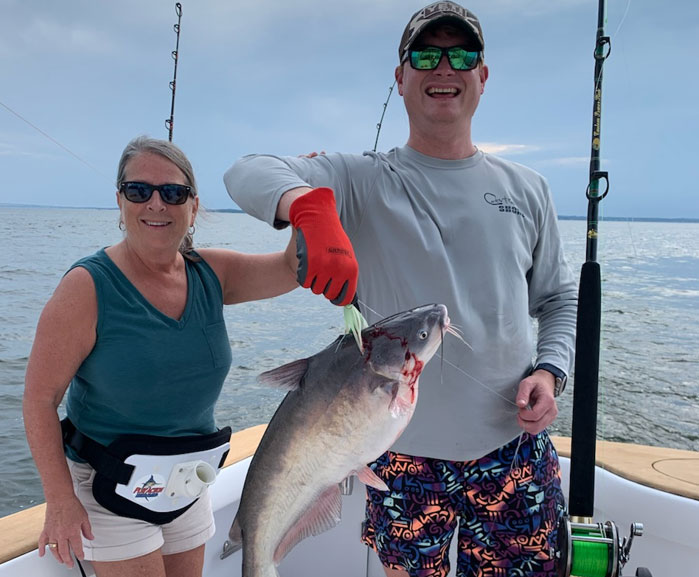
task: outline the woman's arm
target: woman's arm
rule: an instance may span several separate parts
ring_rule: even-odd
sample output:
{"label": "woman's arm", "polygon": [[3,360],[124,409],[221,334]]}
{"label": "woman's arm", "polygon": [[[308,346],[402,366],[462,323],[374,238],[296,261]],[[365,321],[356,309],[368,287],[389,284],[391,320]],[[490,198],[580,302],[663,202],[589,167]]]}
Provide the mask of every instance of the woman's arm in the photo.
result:
{"label": "woman's arm", "polygon": [[41,478],[47,505],[45,524],[39,542],[39,555],[43,556],[46,543],[57,543],[57,547],[51,549],[57,559],[69,567],[73,566],[70,549],[82,560],[83,555],[80,531],[88,538],[92,536],[86,512],[75,496],[65,457],[57,409],[71,380],[82,362],[94,347],[97,321],[97,300],[93,281],[86,269],[76,268],[69,272],[62,280],[41,314],[26,371],[23,407],[25,428],[29,445]]}
{"label": "woman's arm", "polygon": [[212,268],[217,275],[222,287],[224,304],[233,304],[275,297],[290,291],[298,286],[296,279],[297,260],[296,255],[296,231],[292,229],[290,240],[284,252],[265,254],[248,254],[226,249],[206,248],[196,250]]}

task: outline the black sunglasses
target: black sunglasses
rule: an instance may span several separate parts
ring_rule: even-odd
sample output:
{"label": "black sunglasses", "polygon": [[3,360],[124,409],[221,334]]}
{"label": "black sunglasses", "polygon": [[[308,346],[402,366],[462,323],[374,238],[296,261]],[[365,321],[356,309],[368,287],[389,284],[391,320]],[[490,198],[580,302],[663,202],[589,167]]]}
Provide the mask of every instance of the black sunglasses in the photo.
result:
{"label": "black sunglasses", "polygon": [[481,55],[480,51],[470,51],[460,46],[444,47],[427,46],[422,48],[410,49],[404,58],[409,59],[412,67],[418,70],[433,70],[437,68],[443,56],[446,54],[450,65],[452,69],[461,71],[472,70],[477,66]]}
{"label": "black sunglasses", "polygon": [[180,205],[186,202],[190,194],[193,194],[192,189],[189,185],[175,184],[168,184],[154,185],[142,182],[121,182],[119,190],[125,197],[128,201],[136,203],[144,203],[150,200],[154,191],[158,191],[163,202],[172,205]]}

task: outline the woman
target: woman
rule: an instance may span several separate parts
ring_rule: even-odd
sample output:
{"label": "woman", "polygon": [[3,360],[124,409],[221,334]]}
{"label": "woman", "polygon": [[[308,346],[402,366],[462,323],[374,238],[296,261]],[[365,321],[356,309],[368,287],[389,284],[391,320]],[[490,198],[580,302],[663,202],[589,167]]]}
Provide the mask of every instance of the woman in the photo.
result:
{"label": "woman", "polygon": [[[26,375],[24,417],[28,441],[42,480],[47,505],[44,528],[39,540],[39,554],[43,556],[46,545],[57,560],[72,568],[71,554],[91,560],[99,577],[146,575],[150,576],[201,576],[205,541],[214,533],[213,515],[206,491],[168,522],[152,522],[117,514],[96,501],[92,485],[96,475],[82,444],[67,443],[56,410],[68,389],[66,408],[72,432],[102,448],[126,434],[153,435],[175,443],[172,454],[190,452],[176,446],[180,439],[216,436],[213,409],[232,360],[221,305],[273,297],[296,287],[295,232],[285,252],[262,255],[248,255],[221,249],[192,250],[192,235],[199,204],[192,167],[182,152],[170,142],[140,137],[127,144],[119,164],[117,200],[125,239],[76,263],[63,278],[40,316]],[[153,495],[156,482],[152,476],[147,486]],[[148,507],[154,499],[140,499]]]}

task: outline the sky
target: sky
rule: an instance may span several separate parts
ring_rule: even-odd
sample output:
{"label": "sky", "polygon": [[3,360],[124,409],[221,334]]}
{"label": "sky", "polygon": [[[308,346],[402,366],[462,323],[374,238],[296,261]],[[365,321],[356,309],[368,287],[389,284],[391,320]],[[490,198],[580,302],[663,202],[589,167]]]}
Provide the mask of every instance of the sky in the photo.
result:
{"label": "sky", "polygon": [[[377,125],[392,84],[399,38],[412,13],[427,3],[423,0],[183,0],[173,138],[194,164],[202,204],[209,209],[236,208],[224,189],[222,175],[235,160],[249,153],[300,154],[316,151],[360,152],[374,148]],[[171,0],[0,0],[0,203],[114,208],[116,165],[128,140],[141,134],[168,139],[165,119],[170,116],[176,12]],[[610,192],[600,205],[602,217],[699,218],[697,139],[699,132],[699,3],[694,0],[608,0],[605,33],[612,37],[602,85],[601,169],[609,172]],[[462,3],[478,16],[483,27],[490,75],[473,123],[473,140],[480,148],[536,169],[548,179],[559,215],[586,215],[591,136],[598,0],[472,0]],[[380,152],[405,144],[409,131],[401,96],[394,89],[387,108],[377,147]]]}

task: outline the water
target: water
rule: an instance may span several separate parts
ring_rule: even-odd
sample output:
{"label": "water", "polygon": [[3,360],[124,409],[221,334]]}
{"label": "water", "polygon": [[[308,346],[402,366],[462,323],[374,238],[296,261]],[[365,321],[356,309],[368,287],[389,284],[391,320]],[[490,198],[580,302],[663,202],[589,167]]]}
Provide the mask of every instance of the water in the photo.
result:
{"label": "water", "polygon": [[[694,450],[699,448],[699,224],[602,222],[599,257],[603,276],[603,331],[601,363],[599,438]],[[121,239],[116,210],[20,208],[0,207],[0,233],[5,247],[0,258],[0,446],[5,457],[0,464],[0,516],[37,504],[43,500],[40,482],[25,440],[21,410],[24,374],[39,313],[67,268],[77,259]],[[276,299],[227,307],[225,313],[234,360],[216,411],[217,422],[237,430],[269,421],[283,393],[256,384],[257,373],[314,353],[332,341],[344,329],[341,311],[308,291],[298,290]],[[289,237],[244,214],[209,213],[198,221],[195,238],[198,246],[219,246],[257,253],[281,250]],[[561,221],[561,229],[570,263],[577,276],[585,251],[585,222]],[[570,434],[572,394],[569,390],[559,401],[560,416],[551,431],[558,434]]]}

